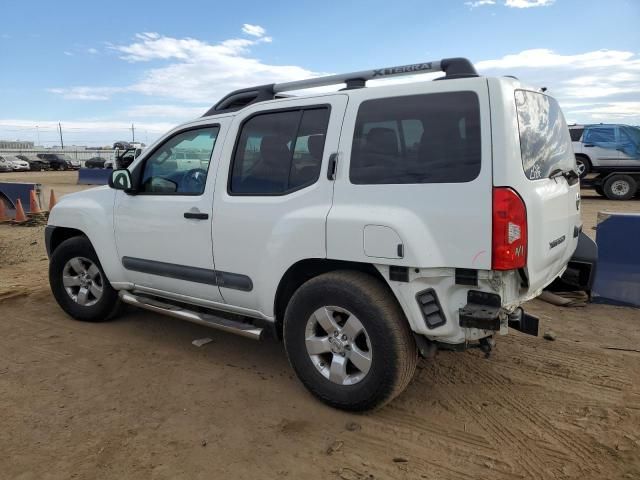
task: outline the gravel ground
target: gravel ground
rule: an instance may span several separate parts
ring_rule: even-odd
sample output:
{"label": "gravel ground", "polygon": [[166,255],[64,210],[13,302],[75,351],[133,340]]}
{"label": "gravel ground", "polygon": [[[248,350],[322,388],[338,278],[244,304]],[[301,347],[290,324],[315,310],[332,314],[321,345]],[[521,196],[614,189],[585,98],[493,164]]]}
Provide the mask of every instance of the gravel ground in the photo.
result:
{"label": "gravel ground", "polygon": [[[594,304],[581,308],[561,308],[535,300],[526,307],[541,318],[541,333],[553,329],[555,341],[529,337],[514,331],[499,339],[491,358],[485,360],[478,350],[461,353],[440,352],[434,360],[421,360],[415,377],[406,392],[384,409],[361,416],[332,410],[311,397],[293,375],[280,344],[270,339],[259,343],[142,311],[128,310],[116,321],[97,325],[73,321],[61,312],[48,290],[42,227],[25,228],[0,225],[0,451],[0,477],[16,479],[144,479],[253,478],[420,479],[640,479],[640,310]],[[584,191],[583,200],[584,229],[593,236],[596,212],[603,210],[640,212],[640,201],[610,202]],[[72,172],[51,172],[41,178],[61,193],[75,189]],[[197,349],[190,341],[206,336],[214,341]]]}

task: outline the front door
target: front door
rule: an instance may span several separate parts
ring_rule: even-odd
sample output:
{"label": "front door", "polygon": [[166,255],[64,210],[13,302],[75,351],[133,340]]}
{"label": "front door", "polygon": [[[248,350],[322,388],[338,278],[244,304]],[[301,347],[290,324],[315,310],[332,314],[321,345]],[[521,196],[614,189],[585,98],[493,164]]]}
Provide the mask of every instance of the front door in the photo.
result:
{"label": "front door", "polygon": [[619,166],[622,167],[627,167],[631,170],[640,170],[640,128],[628,126],[620,126],[618,129],[618,136]]}
{"label": "front door", "polygon": [[616,130],[615,126],[603,125],[601,126],[591,126],[585,129],[582,142],[583,142],[584,152],[589,155],[594,165],[602,168],[619,166],[619,152],[617,149],[618,145],[616,139]]}
{"label": "front door", "polygon": [[[226,127],[224,122],[215,123],[179,130],[171,134],[139,162],[133,168],[138,179],[138,193],[133,195],[117,191],[115,210],[115,237],[120,260],[127,273],[127,280],[139,287],[143,287],[157,291],[211,301],[222,301],[214,264],[211,225],[215,174]],[[199,159],[195,165],[193,158]]]}

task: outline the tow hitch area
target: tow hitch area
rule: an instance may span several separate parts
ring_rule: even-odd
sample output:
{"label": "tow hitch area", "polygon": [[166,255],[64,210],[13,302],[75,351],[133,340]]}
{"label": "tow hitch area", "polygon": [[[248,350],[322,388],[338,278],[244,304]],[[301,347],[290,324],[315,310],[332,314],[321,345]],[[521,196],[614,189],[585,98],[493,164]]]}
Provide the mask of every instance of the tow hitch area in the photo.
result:
{"label": "tow hitch area", "polygon": [[500,330],[500,319],[501,299],[499,295],[475,290],[469,290],[467,294],[467,304],[459,310],[460,327],[471,328],[475,328],[487,330]]}
{"label": "tow hitch area", "polygon": [[[499,331],[500,329],[500,321],[501,299],[499,295],[475,290],[469,290],[467,296],[467,304],[459,310],[460,327]],[[513,313],[508,316],[508,326],[529,335],[538,336],[538,329],[539,319],[532,315],[525,313],[523,309],[519,307]]]}
{"label": "tow hitch area", "polygon": [[532,315],[525,313],[523,309],[519,307],[508,317],[508,325],[509,327],[529,335],[538,336],[539,319]]}

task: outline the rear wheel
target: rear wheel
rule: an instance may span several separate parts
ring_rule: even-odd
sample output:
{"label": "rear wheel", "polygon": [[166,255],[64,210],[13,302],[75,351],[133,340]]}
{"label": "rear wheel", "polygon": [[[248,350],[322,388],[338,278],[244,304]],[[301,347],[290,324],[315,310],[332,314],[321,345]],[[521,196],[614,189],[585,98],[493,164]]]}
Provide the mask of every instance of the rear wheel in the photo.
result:
{"label": "rear wheel", "polygon": [[637,184],[633,177],[626,175],[611,175],[605,182],[603,188],[604,193],[607,198],[613,200],[627,200],[632,198],[635,194],[637,190]]}
{"label": "rear wheel", "polygon": [[576,161],[577,171],[581,180],[586,177],[588,173],[590,173],[591,169],[591,165],[589,160],[585,157],[581,156],[576,156]]}
{"label": "rear wheel", "polygon": [[308,281],[297,290],[287,307],[284,322],[284,341],[289,361],[300,379],[314,395],[329,405],[346,410],[359,411],[380,407],[391,400],[404,390],[414,373],[417,359],[416,346],[405,316],[392,295],[380,281],[365,273],[350,271],[337,271],[321,275]]}
{"label": "rear wheel", "polygon": [[61,308],[72,317],[78,320],[94,322],[107,321],[117,313],[120,301],[117,292],[112,288],[102,268],[95,252],[89,240],[83,236],[69,238],[62,243],[52,252],[49,269],[49,279],[51,290]]}

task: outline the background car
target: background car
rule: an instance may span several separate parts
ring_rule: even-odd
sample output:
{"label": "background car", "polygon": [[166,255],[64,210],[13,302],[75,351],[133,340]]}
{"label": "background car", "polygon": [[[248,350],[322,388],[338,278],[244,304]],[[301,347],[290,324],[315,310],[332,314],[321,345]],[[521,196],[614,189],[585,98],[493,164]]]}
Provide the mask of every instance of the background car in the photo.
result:
{"label": "background car", "polygon": [[37,153],[37,158],[48,161],[52,170],[68,170],[80,167],[74,167],[74,166],[69,159],[65,156],[60,154],[50,153]]}
{"label": "background car", "polygon": [[3,158],[11,167],[15,171],[28,171],[30,168],[29,163],[14,156],[8,155],[4,155],[0,157]]}
{"label": "background car", "polygon": [[27,155],[21,154],[23,155],[16,155],[16,157],[29,163],[30,170],[35,171],[42,171],[50,169],[50,164],[46,160],[40,159],[35,155]]}
{"label": "background car", "polygon": [[4,158],[0,157],[0,172],[6,172],[13,171],[13,169],[10,163],[6,160]]}
{"label": "background car", "polygon": [[595,124],[593,125],[574,125],[569,127],[571,137],[576,158],[577,167],[581,178],[585,177],[589,172],[640,171],[640,128],[632,126],[619,124]]}
{"label": "background car", "polygon": [[87,168],[105,168],[106,159],[101,157],[93,157],[88,160],[86,160],[84,166]]}

